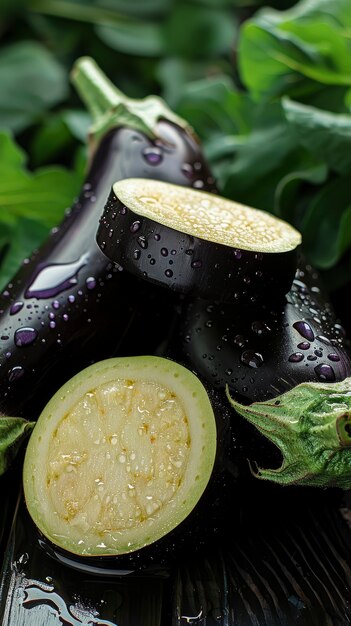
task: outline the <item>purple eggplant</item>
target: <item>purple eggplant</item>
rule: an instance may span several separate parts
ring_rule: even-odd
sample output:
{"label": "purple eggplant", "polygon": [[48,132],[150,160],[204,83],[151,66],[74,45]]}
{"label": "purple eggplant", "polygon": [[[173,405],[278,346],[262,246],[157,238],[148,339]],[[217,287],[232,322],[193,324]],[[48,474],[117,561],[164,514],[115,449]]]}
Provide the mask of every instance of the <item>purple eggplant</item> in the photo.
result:
{"label": "purple eggplant", "polygon": [[283,304],[272,306],[268,303],[260,307],[254,306],[246,308],[240,306],[200,300],[194,300],[186,306],[181,323],[181,343],[176,336],[171,353],[173,357],[180,358],[203,378],[217,388],[224,388],[228,385],[230,392],[246,403],[267,400],[285,392],[300,383],[309,381],[324,382],[342,381],[351,374],[351,363],[344,344],[344,333],[342,327],[338,324],[331,306],[324,292],[317,274],[310,266],[300,265],[292,287]]}
{"label": "purple eggplant", "polygon": [[[98,222],[112,184],[117,180],[129,177],[152,178],[215,192],[215,181],[205,161],[198,140],[185,122],[174,115],[160,99],[151,97],[136,101],[129,100],[115,88],[90,59],[84,58],[78,61],[72,74],[73,80],[94,118],[90,139],[91,156],[89,170],[80,195],[60,226],[54,229],[45,244],[27,259],[0,296],[0,413],[33,418],[62,383],[85,366],[97,360],[119,353],[120,347],[129,330],[128,353],[152,353],[169,323],[165,294],[161,296],[108,262],[95,241]],[[142,329],[134,320],[144,319]],[[159,313],[154,314],[153,305],[156,301]],[[146,315],[148,320],[148,332],[144,332]]]}
{"label": "purple eggplant", "polygon": [[153,180],[139,179],[121,180],[114,184],[103,214],[97,235],[98,244],[109,259],[139,277],[181,293],[233,302],[250,304],[267,299],[281,300],[290,289],[296,269],[298,247],[301,242],[301,235],[289,224],[265,212],[233,202],[218,196]]}

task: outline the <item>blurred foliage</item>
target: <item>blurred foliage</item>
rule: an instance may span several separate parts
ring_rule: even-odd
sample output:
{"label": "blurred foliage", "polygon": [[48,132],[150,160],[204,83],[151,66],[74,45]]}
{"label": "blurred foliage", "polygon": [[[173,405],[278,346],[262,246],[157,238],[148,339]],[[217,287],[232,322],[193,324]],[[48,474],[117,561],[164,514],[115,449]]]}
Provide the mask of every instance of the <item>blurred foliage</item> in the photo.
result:
{"label": "blurred foliage", "polygon": [[[20,148],[7,136],[3,135],[0,162],[2,170],[13,167],[11,176],[35,186],[38,178],[57,190],[55,202],[25,202],[20,206],[3,200],[0,188],[0,239],[1,277],[3,283],[31,248],[38,245],[51,225],[60,219],[81,183],[85,157],[85,140],[90,118],[67,81],[74,59],[82,55],[92,55],[111,80],[131,97],[142,97],[151,93],[161,94],[176,112],[186,118],[198,132],[224,195],[248,204],[274,212],[293,223],[303,231],[306,250],[314,265],[330,272],[334,287],[351,279],[351,192],[347,183],[350,168],[351,118],[351,0],[270,0],[92,0],[3,0],[0,6],[0,82],[0,129],[11,131]],[[48,178],[56,173],[70,181],[67,186]],[[7,162],[16,151],[22,156],[10,167]],[[29,169],[41,168],[33,174],[24,169],[24,150]],[[60,168],[47,171],[45,166],[59,162]]]}

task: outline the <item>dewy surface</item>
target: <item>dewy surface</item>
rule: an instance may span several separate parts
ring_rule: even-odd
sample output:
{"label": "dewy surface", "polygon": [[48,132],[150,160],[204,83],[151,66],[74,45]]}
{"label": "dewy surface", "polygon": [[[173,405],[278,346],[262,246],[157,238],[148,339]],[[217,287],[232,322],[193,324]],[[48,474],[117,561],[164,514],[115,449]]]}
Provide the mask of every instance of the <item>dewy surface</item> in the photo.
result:
{"label": "dewy surface", "polygon": [[190,436],[187,417],[179,400],[173,392],[154,382],[121,379],[108,382],[86,393],[76,404],[71,412],[62,418],[58,424],[48,449],[46,486],[54,514],[62,522],[67,522],[83,535],[88,531],[101,536],[101,544],[106,533],[120,532],[152,521],[153,515],[160,512],[172,500],[183,478],[189,456]]}
{"label": "dewy surface", "polygon": [[212,194],[188,189],[158,181],[142,179],[128,179],[117,182],[113,188],[118,199],[129,208],[138,214],[185,233],[217,243],[246,250],[265,252],[283,252],[295,249],[301,242],[300,233],[287,223],[265,212],[233,202]]}

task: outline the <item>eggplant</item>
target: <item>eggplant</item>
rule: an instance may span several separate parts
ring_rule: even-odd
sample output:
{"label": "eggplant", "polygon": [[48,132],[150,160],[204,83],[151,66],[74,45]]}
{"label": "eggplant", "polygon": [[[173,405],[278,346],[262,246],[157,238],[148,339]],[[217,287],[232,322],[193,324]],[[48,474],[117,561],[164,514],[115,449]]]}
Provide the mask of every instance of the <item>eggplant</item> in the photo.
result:
{"label": "eggplant", "polygon": [[307,264],[300,263],[291,289],[282,304],[272,306],[269,301],[261,306],[245,307],[195,299],[185,305],[179,322],[180,326],[175,332],[173,342],[169,348],[171,357],[182,359],[184,363],[214,387],[222,389],[228,386],[230,393],[244,403],[269,400],[304,382],[334,382],[343,380],[351,374],[351,363],[345,345],[344,331],[337,320],[316,272]]}
{"label": "eggplant", "polygon": [[201,191],[180,188],[163,182],[138,179],[126,179],[114,184],[103,214],[97,236],[98,244],[109,259],[139,277],[182,293],[228,301],[252,303],[267,298],[280,299],[289,291],[295,273],[297,261],[297,249],[301,241],[301,236],[293,227],[269,214]]}
{"label": "eggplant", "polygon": [[[168,326],[167,314],[172,315],[172,308],[161,295],[142,287],[139,282],[106,261],[95,240],[99,218],[113,182],[126,177],[139,177],[166,180],[176,184],[216,191],[215,181],[204,158],[197,138],[184,121],[174,115],[158,97],[137,101],[129,100],[114,87],[90,59],[83,58],[77,62],[73,72],[73,80],[94,117],[90,140],[91,152],[89,170],[80,195],[60,226],[53,229],[47,241],[27,259],[0,296],[0,413],[34,419],[56,389],[72,375],[90,363],[117,353],[129,329],[128,349],[137,353],[153,352]],[[140,327],[140,318],[149,324],[148,333],[144,333]],[[155,300],[159,305],[159,314],[151,312]]]}
{"label": "eggplant", "polygon": [[113,567],[133,567],[138,560],[150,564],[159,555],[164,560],[196,533],[199,541],[201,528],[216,508],[223,514],[222,507],[218,506],[219,488],[225,493],[226,447],[231,444],[228,409],[218,411],[218,405],[211,400],[200,380],[183,366],[160,356],[110,358],[83,370],[64,385],[52,398],[39,417],[27,447],[23,471],[24,493],[28,510],[33,520],[54,551],[68,553],[71,562],[85,556],[87,567],[99,561],[99,557],[114,557]]}

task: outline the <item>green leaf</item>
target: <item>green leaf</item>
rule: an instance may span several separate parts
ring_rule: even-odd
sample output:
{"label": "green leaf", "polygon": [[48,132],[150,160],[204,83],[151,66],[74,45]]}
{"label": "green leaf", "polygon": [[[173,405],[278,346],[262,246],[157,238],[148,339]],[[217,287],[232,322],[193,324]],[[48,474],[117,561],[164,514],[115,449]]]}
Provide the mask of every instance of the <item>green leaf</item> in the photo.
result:
{"label": "green leaf", "polygon": [[289,94],[294,97],[307,95],[324,85],[349,87],[351,83],[351,41],[347,34],[347,28],[351,27],[349,0],[305,0],[288,11],[277,11],[266,9],[258,12],[254,18],[246,23],[242,29],[239,45],[239,67],[243,82],[256,97],[263,94]]}
{"label": "green leaf", "polygon": [[222,55],[230,55],[234,46],[237,29],[236,20],[232,13],[223,9],[206,7],[199,8],[184,2],[178,2],[165,23],[163,32],[168,56],[184,57],[188,59],[215,59]]}
{"label": "green leaf", "polygon": [[81,142],[85,144],[87,141],[89,131],[92,121],[91,115],[87,112],[83,110],[72,110],[74,109],[63,112],[62,117],[65,123],[73,137],[77,139]]}
{"label": "green leaf", "polygon": [[98,36],[106,45],[115,50],[129,54],[143,56],[161,56],[164,51],[164,43],[161,26],[157,23],[141,21],[135,22],[115,24],[113,25],[98,25],[95,30]]}
{"label": "green leaf", "polygon": [[16,417],[10,417],[0,416],[0,475],[4,474],[17,454],[20,447],[24,440],[31,432],[35,424],[34,422],[29,422],[22,418]]}
{"label": "green leaf", "polygon": [[6,133],[0,133],[0,170],[2,174],[0,181],[0,229],[2,237],[1,244],[5,251],[0,270],[0,284],[3,285],[11,276],[13,271],[30,252],[41,243],[48,229],[61,221],[65,208],[71,206],[73,199],[78,193],[81,182],[81,175],[73,172],[69,172],[61,167],[46,167],[31,173],[24,168],[25,156]]}
{"label": "green leaf", "polygon": [[342,115],[320,110],[313,107],[298,103],[285,98],[283,101],[283,107],[287,120],[296,134],[298,141],[310,152],[316,157],[325,161],[331,169],[342,174],[346,174],[351,172],[351,115]]}
{"label": "green leaf", "polygon": [[348,175],[331,181],[320,189],[311,203],[302,223],[304,242],[311,263],[321,269],[328,269],[338,262],[346,251],[351,247],[351,200],[350,179]]}
{"label": "green leaf", "polygon": [[32,123],[45,111],[64,99],[67,95],[68,87],[67,76],[52,54],[41,45],[33,41],[27,41],[14,44],[3,49],[0,53],[0,128],[13,130],[17,132],[22,130]]}
{"label": "green leaf", "polygon": [[[285,220],[300,226],[300,224],[306,209],[304,200],[309,201],[310,199],[303,190],[306,183],[316,186],[321,185],[326,182],[328,175],[328,169],[325,163],[314,162],[313,160],[300,158],[298,165],[299,169],[295,171],[293,168],[284,175],[277,185],[275,192],[274,212]],[[301,206],[304,207],[301,211]]]}
{"label": "green leaf", "polygon": [[[284,117],[280,103],[268,103],[256,108],[253,118],[253,126],[251,132],[241,138],[241,142],[237,144],[236,150],[224,173],[225,177],[224,194],[225,195],[236,199],[273,212],[273,200],[275,188],[282,176],[282,171],[287,172],[297,146],[296,140]],[[265,200],[262,193],[264,184],[271,188],[271,206],[265,206]],[[255,201],[253,202],[253,191],[255,195]]]}
{"label": "green leaf", "polygon": [[247,94],[236,91],[232,82],[227,76],[220,76],[187,83],[177,96],[177,112],[191,123],[204,140],[208,141],[213,135],[217,137],[222,135],[226,137],[230,135],[248,133],[252,124],[251,114],[252,108],[250,100]]}
{"label": "green leaf", "polygon": [[256,477],[285,485],[303,485],[323,487],[330,486],[351,489],[351,377],[342,382],[332,383],[303,383],[268,402],[256,402],[248,406],[243,406],[231,398],[227,388],[227,396],[234,409],[258,429],[261,434],[272,442],[280,449],[283,459],[281,467],[277,469],[269,469],[257,468]]}

